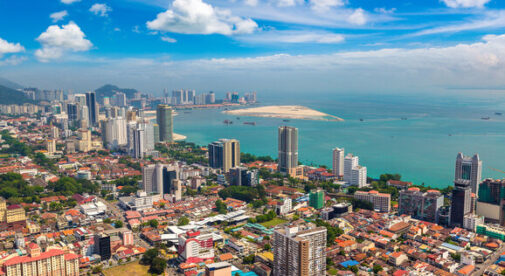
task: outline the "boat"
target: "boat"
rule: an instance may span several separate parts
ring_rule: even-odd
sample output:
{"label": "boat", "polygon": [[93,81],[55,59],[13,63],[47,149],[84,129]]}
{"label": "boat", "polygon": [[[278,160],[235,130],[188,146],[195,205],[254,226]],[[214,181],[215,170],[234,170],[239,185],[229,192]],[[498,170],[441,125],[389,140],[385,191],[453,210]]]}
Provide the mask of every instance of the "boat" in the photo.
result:
{"label": "boat", "polygon": [[240,120],[240,117],[236,117],[237,120]]}
{"label": "boat", "polygon": [[192,113],[190,111],[186,111],[183,113],[187,114]]}
{"label": "boat", "polygon": [[255,126],[256,124],[256,122],[245,122],[242,124],[249,125]]}
{"label": "boat", "polygon": [[233,121],[229,120],[224,120],[223,123],[229,125],[229,124],[233,124]]}
{"label": "boat", "polygon": [[407,118],[406,117],[402,117],[401,120],[407,120]]}
{"label": "boat", "polygon": [[480,119],[485,120],[490,120],[490,117],[486,116],[488,117],[483,117]]}
{"label": "boat", "polygon": [[501,112],[495,112],[495,115],[501,116],[503,113]]}
{"label": "boat", "polygon": [[284,119],[283,122],[289,122],[291,120],[287,119]]}
{"label": "boat", "polygon": [[452,136],[452,134],[448,134],[448,136]]}
{"label": "boat", "polygon": [[362,118],[358,119],[362,122],[365,120]]}

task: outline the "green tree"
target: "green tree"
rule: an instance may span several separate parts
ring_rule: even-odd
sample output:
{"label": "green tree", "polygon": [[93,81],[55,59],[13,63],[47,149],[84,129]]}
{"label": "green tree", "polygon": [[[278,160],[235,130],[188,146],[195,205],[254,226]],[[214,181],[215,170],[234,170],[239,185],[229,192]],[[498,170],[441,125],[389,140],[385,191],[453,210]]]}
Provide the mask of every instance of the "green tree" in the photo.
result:
{"label": "green tree", "polygon": [[226,214],[227,212],[227,205],[224,203],[219,199],[217,200],[216,200],[215,204],[217,211],[221,214]]}
{"label": "green tree", "polygon": [[120,220],[116,220],[114,223],[115,228],[122,228],[123,226],[123,222]]}
{"label": "green tree", "polygon": [[159,226],[159,222],[157,220],[153,219],[148,222],[148,223],[151,227],[156,228]]}
{"label": "green tree", "polygon": [[152,261],[151,266],[150,264],[149,272],[158,275],[164,273],[167,263],[165,259],[159,257],[155,257]]}
{"label": "green tree", "polygon": [[180,226],[188,225],[189,223],[189,219],[187,217],[183,216],[184,217],[180,217],[178,221],[177,225]]}
{"label": "green tree", "polygon": [[383,270],[382,266],[381,266],[377,264],[373,265],[373,271],[375,274]]}
{"label": "green tree", "polygon": [[140,264],[147,265],[151,265],[154,259],[159,256],[159,251],[157,248],[153,248],[148,250],[147,250],[142,257],[140,261]]}

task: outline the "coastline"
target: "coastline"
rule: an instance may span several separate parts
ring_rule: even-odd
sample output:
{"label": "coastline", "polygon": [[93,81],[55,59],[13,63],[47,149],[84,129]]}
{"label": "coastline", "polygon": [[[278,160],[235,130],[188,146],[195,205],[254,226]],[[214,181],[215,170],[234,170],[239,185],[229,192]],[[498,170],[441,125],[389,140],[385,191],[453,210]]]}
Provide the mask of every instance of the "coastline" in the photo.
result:
{"label": "coastline", "polygon": [[239,116],[248,116],[255,117],[274,118],[291,119],[310,120],[333,121],[345,121],[341,118],[330,114],[327,114],[304,106],[296,105],[274,105],[272,106],[265,106],[259,107],[229,110],[223,111],[224,114]]}

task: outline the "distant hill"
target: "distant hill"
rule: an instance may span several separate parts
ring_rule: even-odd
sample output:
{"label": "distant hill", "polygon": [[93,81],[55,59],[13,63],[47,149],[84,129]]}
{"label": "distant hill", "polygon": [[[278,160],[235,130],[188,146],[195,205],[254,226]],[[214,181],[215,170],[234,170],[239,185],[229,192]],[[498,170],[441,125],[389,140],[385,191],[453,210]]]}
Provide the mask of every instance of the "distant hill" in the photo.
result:
{"label": "distant hill", "polygon": [[107,84],[95,90],[96,94],[97,94],[97,98],[101,99],[105,97],[111,97],[113,96],[115,92],[120,92],[125,93],[128,98],[133,98],[134,94],[138,91],[136,89],[126,88],[120,88],[117,86],[109,84]]}
{"label": "distant hill", "polygon": [[7,79],[0,77],[0,85],[4,86],[5,87],[13,89],[23,89],[24,87],[17,83],[11,81]]}
{"label": "distant hill", "polygon": [[34,101],[25,96],[26,95],[22,92],[2,85],[0,85],[0,104],[19,104],[30,103],[34,103]]}

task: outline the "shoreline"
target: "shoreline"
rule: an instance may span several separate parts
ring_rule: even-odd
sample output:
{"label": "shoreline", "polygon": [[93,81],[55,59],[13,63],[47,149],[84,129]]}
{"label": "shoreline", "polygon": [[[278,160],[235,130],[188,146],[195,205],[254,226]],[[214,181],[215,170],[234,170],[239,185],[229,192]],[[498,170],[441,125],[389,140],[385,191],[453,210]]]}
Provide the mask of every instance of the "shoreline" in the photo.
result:
{"label": "shoreline", "polygon": [[276,105],[272,106],[266,106],[258,107],[222,111],[222,113],[230,115],[239,116],[262,117],[267,118],[295,119],[306,120],[336,121],[344,121],[342,118],[329,114],[324,113],[304,106],[296,105]]}

